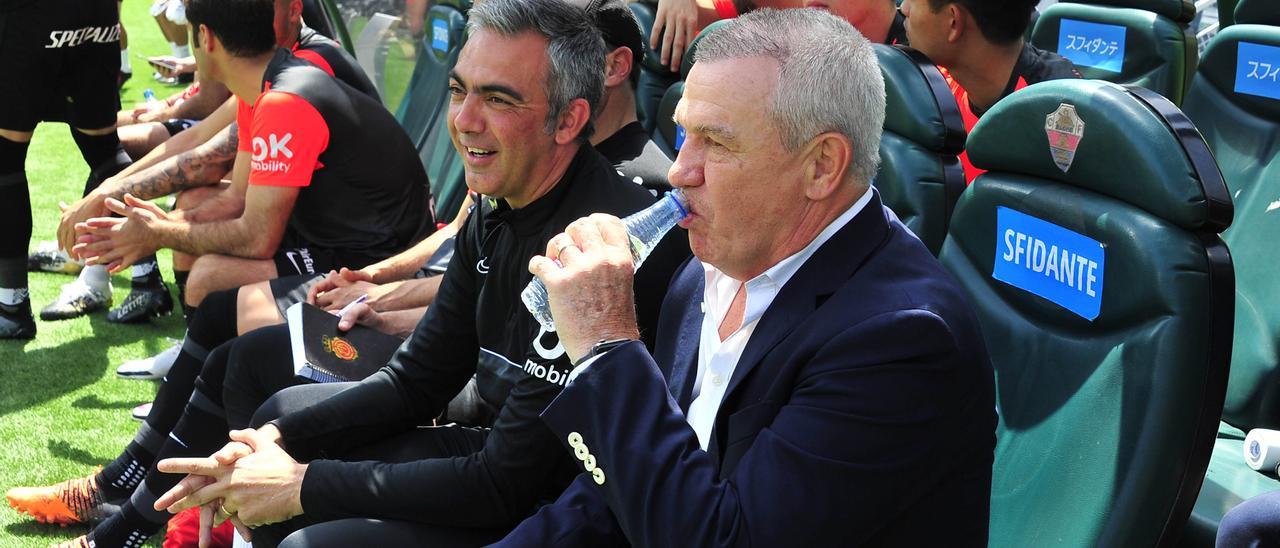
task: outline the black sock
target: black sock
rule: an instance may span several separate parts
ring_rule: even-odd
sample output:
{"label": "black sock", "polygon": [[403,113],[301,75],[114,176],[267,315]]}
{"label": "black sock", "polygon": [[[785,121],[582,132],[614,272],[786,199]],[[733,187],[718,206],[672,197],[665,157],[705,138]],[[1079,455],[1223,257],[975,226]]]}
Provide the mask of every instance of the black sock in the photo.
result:
{"label": "black sock", "polygon": [[[230,344],[224,343],[210,353],[195,384],[195,389],[179,420],[167,437],[154,462],[167,458],[204,457],[213,453],[226,443],[228,430],[221,397],[222,385]],[[153,465],[146,473],[141,486],[132,490],[128,500],[121,507],[121,512],[95,528],[93,535],[97,546],[135,546],[127,543],[129,539],[143,540],[163,527],[170,516],[166,511],[153,509],[157,499],[180,481],[185,475],[160,473]]]}
{"label": "black sock", "polygon": [[134,508],[127,502],[121,509],[120,513],[112,515],[94,528],[89,535],[93,546],[128,548],[140,548],[148,538],[156,533],[165,525],[164,521],[157,523],[147,520]]}
{"label": "black sock", "polygon": [[157,290],[161,290],[163,286],[161,274],[156,256],[154,254],[140,259],[133,264],[131,271],[132,274],[131,281],[133,289]]}
{"label": "black sock", "polygon": [[236,336],[236,290],[213,292],[199,308],[192,321],[179,353],[159,390],[146,420],[124,452],[100,472],[99,485],[110,499],[117,499],[132,493],[161,452],[192,397],[197,378],[209,353],[208,349],[225,343]]}
{"label": "black sock", "polygon": [[108,178],[115,175],[131,164],[131,160],[125,152],[116,132],[112,131],[102,135],[89,135],[76,130],[71,130],[73,139],[91,170],[84,187],[85,196]]}
{"label": "black sock", "polygon": [[26,257],[32,231],[32,216],[28,186],[24,166],[28,143],[13,142],[0,136],[0,230],[4,235],[0,240],[0,288],[23,289],[27,287]]}
{"label": "black sock", "polygon": [[185,297],[185,291],[188,278],[190,274],[190,270],[178,270],[174,269],[174,278],[178,291],[178,300],[182,307],[184,318],[189,322],[194,312],[194,308],[187,304]]}
{"label": "black sock", "polygon": [[[143,480],[147,471],[156,461],[154,453],[147,451],[135,438],[115,460],[108,464],[97,474],[97,484],[105,500],[114,502],[127,498]],[[139,431],[139,437],[143,437],[143,433]]]}
{"label": "black sock", "polygon": [[32,231],[32,220],[26,176],[20,172],[7,175],[0,175],[0,229],[4,229],[6,236],[0,238],[0,288],[13,289],[24,289],[28,287],[27,278],[27,249]]}
{"label": "black sock", "polygon": [[[193,392],[196,378],[199,374],[210,350],[236,337],[236,289],[211,293],[201,304],[193,315],[181,349],[154,401],[146,422],[154,430],[166,436],[172,431]],[[156,445],[154,451],[159,452],[160,446]]]}

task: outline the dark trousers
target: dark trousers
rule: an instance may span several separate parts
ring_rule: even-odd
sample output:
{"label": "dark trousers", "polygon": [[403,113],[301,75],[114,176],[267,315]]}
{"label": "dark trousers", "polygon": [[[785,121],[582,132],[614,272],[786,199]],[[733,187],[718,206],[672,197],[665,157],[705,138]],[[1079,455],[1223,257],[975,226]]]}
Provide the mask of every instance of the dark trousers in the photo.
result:
{"label": "dark trousers", "polygon": [[1225,515],[1219,526],[1216,542],[1217,547],[1241,548],[1280,547],[1280,491],[1274,491],[1250,499],[1237,506]]}
{"label": "dark trousers", "polygon": [[[509,531],[493,529],[452,528],[413,522],[356,518],[321,521],[305,514],[289,521],[253,529],[253,543],[256,548],[280,546],[292,548],[307,547],[372,546],[481,546],[500,539]],[[488,429],[452,426],[419,428],[337,456],[340,461],[374,461],[394,463],[467,455],[478,452],[484,444]],[[255,427],[295,410],[307,407],[355,384],[351,383],[305,384],[285,389],[268,399],[252,418],[251,425]]]}

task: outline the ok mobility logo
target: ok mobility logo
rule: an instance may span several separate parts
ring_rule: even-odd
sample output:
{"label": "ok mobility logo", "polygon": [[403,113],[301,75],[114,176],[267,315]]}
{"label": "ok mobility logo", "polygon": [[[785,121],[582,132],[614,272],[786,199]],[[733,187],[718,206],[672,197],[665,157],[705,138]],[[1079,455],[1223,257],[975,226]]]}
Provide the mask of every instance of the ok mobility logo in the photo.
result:
{"label": "ok mobility logo", "polygon": [[292,138],[292,133],[286,133],[282,138],[273,133],[266,139],[262,137],[254,137],[252,141],[252,159],[251,166],[254,171],[273,173],[288,173],[291,165],[288,161],[278,160],[282,155],[285,160],[293,158],[293,152],[286,146]]}

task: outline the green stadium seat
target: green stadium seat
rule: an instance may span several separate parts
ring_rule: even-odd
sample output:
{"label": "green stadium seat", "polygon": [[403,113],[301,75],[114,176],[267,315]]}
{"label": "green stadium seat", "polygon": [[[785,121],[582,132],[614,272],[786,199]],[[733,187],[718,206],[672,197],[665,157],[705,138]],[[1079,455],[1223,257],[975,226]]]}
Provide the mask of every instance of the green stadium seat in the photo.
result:
{"label": "green stadium seat", "polygon": [[965,128],[953,95],[939,69],[922,54],[913,49],[874,44],[885,83],[886,99],[886,115],[880,149],[881,166],[874,182],[884,203],[916,234],[935,255],[941,250],[954,204],[966,186],[964,172],[956,155],[964,148]]}
{"label": "green stadium seat", "polygon": [[[1222,236],[1232,250],[1237,266],[1236,323],[1230,380],[1215,451],[1183,545],[1188,546],[1212,546],[1220,520],[1226,512],[1244,500],[1280,487],[1274,476],[1254,471],[1243,462],[1243,435],[1253,428],[1280,429],[1280,294],[1272,258],[1280,232],[1275,216],[1280,205],[1280,88],[1280,27],[1246,24],[1247,17],[1219,32],[1208,46],[1182,108],[1197,125],[1217,159],[1237,208],[1235,223]],[[1236,13],[1261,5],[1275,11],[1275,3],[1245,1],[1240,3]]]}
{"label": "green stadium seat", "polygon": [[661,64],[658,52],[648,46],[655,15],[654,8],[647,4],[631,1],[628,5],[637,18],[646,44],[646,55],[639,61],[641,73],[638,79],[636,94],[637,114],[646,131],[652,133],[656,125],[657,112],[663,97],[672,84],[680,80],[680,76]]}
{"label": "green stadium seat", "polygon": [[464,39],[465,14],[454,5],[438,4],[431,7],[426,16],[426,33],[410,82],[395,114],[413,143],[421,150],[430,130],[435,126],[436,118],[441,116],[447,104],[448,74],[456,62]]}
{"label": "green stadium seat", "polygon": [[672,119],[675,108],[681,98],[684,87],[683,81],[692,69],[694,56],[698,45],[704,36],[729,23],[722,20],[714,22],[703,29],[691,42],[686,50],[681,66],[680,79],[669,86],[663,94],[654,113],[654,121],[651,136],[656,145],[669,157],[674,160],[684,140],[683,130]]}
{"label": "green stadium seat", "polygon": [[685,54],[682,59],[680,74],[682,80],[687,77],[692,67],[697,48],[702,39],[710,33],[729,24],[730,20],[720,20],[712,23],[703,28],[694,38],[686,48]]}
{"label": "green stadium seat", "polygon": [[[1248,24],[1280,26],[1280,7],[1274,2],[1257,1],[1253,0],[1243,1],[1232,0],[1231,4],[1236,4],[1233,15],[1233,24]],[[1223,4],[1219,2],[1220,9]]]}
{"label": "green stadium seat", "polygon": [[1229,252],[1217,235],[1231,223],[1231,201],[1210,153],[1188,120],[1168,101],[1150,91],[1093,80],[1056,80],[1033,85],[997,103],[969,134],[966,147],[972,163],[987,170],[964,191],[955,209],[940,259],[967,291],[978,315],[996,375],[999,421],[993,469],[990,545],[996,547],[1085,546],[1124,547],[1170,545],[1181,533],[1208,464],[1225,391],[1231,348],[1233,274]]}
{"label": "green stadium seat", "polygon": [[[1137,85],[1153,90],[1179,105],[1195,70],[1197,50],[1194,32],[1186,27],[1185,22],[1169,17],[1168,13],[1185,15],[1170,8],[1159,11],[1068,2],[1062,2],[1047,7],[1040,16],[1032,33],[1031,43],[1040,48],[1056,52],[1073,61],[1084,77]],[[1154,8],[1168,3],[1180,4],[1179,2],[1152,2]]]}
{"label": "green stadium seat", "polygon": [[1196,14],[1195,2],[1191,0],[1063,0],[1064,2],[1090,4],[1120,8],[1129,8],[1149,11],[1184,25],[1192,21]]}
{"label": "green stadium seat", "polygon": [[677,104],[682,95],[684,87],[684,81],[676,81],[665,93],[656,111],[655,127],[651,135],[652,139],[657,147],[661,150],[670,158],[674,160],[684,141],[684,130],[672,119]]}
{"label": "green stadium seat", "polygon": [[436,119],[423,144],[418,148],[420,157],[424,164],[430,183],[434,215],[437,222],[449,222],[454,218],[466,194],[466,187],[461,156],[454,147],[447,128],[447,116],[443,113]]}
{"label": "green stadium seat", "polygon": [[1221,29],[1236,23],[1234,13],[1237,4],[1236,0],[1217,0],[1216,6],[1220,29]]}

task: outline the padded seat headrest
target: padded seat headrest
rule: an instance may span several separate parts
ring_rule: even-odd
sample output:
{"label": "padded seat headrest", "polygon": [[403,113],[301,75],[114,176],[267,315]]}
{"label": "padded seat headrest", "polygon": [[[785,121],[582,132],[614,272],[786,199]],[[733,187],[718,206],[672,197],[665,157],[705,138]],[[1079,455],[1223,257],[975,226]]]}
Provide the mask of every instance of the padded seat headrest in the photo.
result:
{"label": "padded seat headrest", "polygon": [[1236,24],[1250,24],[1280,26],[1280,7],[1275,0],[1239,0],[1234,11],[1234,19]]}
{"label": "padded seat headrest", "polygon": [[689,72],[692,67],[698,45],[704,37],[718,29],[728,25],[733,19],[715,21],[703,28],[687,47],[681,65],[680,76],[682,80],[687,79]]}
{"label": "padded seat headrest", "polygon": [[453,7],[466,14],[474,2],[471,0],[438,0],[436,4],[443,5],[447,5]]}
{"label": "padded seat headrest", "polygon": [[428,19],[426,33],[423,38],[424,44],[428,46],[432,54],[442,63],[449,62],[450,53],[458,51],[464,38],[465,19],[461,12],[454,6],[447,6],[443,4],[439,4],[430,8],[427,15]]}
{"label": "padded seat headrest", "polygon": [[646,46],[645,54],[640,62],[643,67],[651,71],[664,73],[668,70],[661,65],[659,54],[656,48],[648,47],[655,18],[653,8],[641,2],[629,2],[628,6],[636,17],[641,29]]}
{"label": "padded seat headrest", "polygon": [[1181,23],[1187,23],[1194,19],[1195,13],[1195,3],[1191,0],[1066,0],[1072,3],[1080,3],[1125,8],[1131,8],[1149,11]]}
{"label": "padded seat headrest", "polygon": [[1261,118],[1273,120],[1280,119],[1280,27],[1246,24],[1237,24],[1224,29],[1212,39],[1201,58],[1199,74],[1233,103],[1248,112]]}
{"label": "padded seat headrest", "polygon": [[[885,85],[887,102],[884,129],[944,154],[958,154],[964,149],[965,131],[955,100],[945,81],[929,59],[921,53],[908,47],[874,44]],[[931,86],[920,86],[922,72]]]}
{"label": "padded seat headrest", "polygon": [[[1147,90],[1148,101],[1141,100],[1121,86],[1097,80],[1055,80],[1032,85],[998,102],[979,122],[969,136],[966,147],[972,164],[989,171],[1026,174],[1086,189],[1124,201],[1183,228],[1221,230],[1231,223],[1230,197],[1199,133],[1175,107]],[[1181,135],[1172,130],[1165,118],[1148,105],[1151,98],[1164,101],[1163,107],[1180,117]],[[1209,167],[1189,156],[1187,140],[1192,143],[1190,154],[1202,159],[1208,156]]]}

